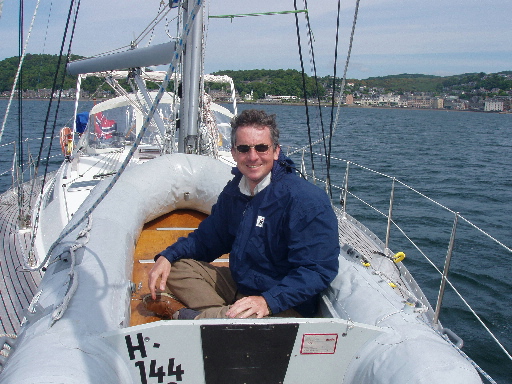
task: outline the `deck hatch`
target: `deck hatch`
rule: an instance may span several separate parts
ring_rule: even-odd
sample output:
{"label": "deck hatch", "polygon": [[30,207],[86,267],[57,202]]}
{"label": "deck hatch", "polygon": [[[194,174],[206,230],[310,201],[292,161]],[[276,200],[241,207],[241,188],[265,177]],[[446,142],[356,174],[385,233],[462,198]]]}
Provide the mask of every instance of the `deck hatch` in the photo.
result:
{"label": "deck hatch", "polygon": [[75,182],[70,185],[68,189],[70,192],[82,190],[89,190],[96,186],[100,181],[101,180],[87,180],[85,181]]}
{"label": "deck hatch", "polygon": [[252,324],[206,325],[201,327],[201,332],[205,378],[206,384],[229,383],[236,384],[241,383],[254,384],[267,383],[265,384],[283,383],[298,330],[298,324],[294,323],[286,324]]}

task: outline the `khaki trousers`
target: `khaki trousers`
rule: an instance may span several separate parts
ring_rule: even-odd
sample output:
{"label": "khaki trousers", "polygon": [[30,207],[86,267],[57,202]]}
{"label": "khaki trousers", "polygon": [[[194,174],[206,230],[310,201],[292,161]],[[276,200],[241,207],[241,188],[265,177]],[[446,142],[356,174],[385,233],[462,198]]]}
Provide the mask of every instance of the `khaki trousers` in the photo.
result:
{"label": "khaki trousers", "polygon": [[[246,296],[237,292],[236,284],[233,279],[230,272],[229,267],[215,266],[211,264],[190,259],[182,259],[173,263],[170,274],[167,281],[167,286],[176,297],[187,307],[202,312],[195,319],[208,318],[227,318],[226,313],[234,302]],[[302,317],[298,312],[293,309],[289,309],[271,316],[282,317]],[[251,318],[256,318],[254,314]]]}

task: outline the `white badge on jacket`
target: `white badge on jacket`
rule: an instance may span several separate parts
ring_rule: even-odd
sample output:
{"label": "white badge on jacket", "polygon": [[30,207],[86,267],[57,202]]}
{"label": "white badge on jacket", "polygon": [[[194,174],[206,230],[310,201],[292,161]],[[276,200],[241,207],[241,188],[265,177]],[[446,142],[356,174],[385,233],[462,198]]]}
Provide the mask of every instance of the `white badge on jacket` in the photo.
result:
{"label": "white badge on jacket", "polygon": [[256,226],[260,227],[264,227],[263,226],[265,220],[265,217],[261,216],[258,216],[256,223]]}

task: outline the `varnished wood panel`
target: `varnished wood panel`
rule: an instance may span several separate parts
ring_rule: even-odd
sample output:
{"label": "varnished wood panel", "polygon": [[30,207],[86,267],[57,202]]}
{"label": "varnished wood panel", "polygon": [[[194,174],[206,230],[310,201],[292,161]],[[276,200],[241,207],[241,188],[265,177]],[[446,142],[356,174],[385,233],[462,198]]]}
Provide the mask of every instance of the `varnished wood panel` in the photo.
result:
{"label": "varnished wood panel", "polygon": [[[188,210],[178,210],[162,216],[150,222],[145,225],[137,243],[134,256],[133,281],[139,290],[132,296],[130,325],[137,325],[155,321],[162,320],[159,317],[153,316],[151,312],[146,311],[142,303],[141,298],[150,292],[147,282],[148,278],[148,273],[154,264],[141,262],[148,260],[152,261],[156,254],[175,242],[180,237],[185,236],[192,231],[192,228],[196,228],[206,215],[196,211]],[[160,230],[169,228],[172,230]],[[175,228],[184,228],[178,230]]]}

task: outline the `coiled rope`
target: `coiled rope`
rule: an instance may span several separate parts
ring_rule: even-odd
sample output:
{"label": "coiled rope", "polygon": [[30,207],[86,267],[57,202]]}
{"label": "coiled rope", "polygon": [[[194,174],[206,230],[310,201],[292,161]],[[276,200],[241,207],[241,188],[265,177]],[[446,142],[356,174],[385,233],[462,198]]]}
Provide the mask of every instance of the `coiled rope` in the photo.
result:
{"label": "coiled rope", "polygon": [[[70,301],[76,291],[78,287],[78,273],[75,269],[76,263],[76,257],[75,252],[86,244],[87,244],[90,238],[90,231],[92,227],[92,217],[89,217],[88,223],[86,227],[78,234],[77,239],[73,245],[69,248],[70,258],[70,269],[68,273],[69,279],[69,283],[67,292],[64,297],[62,301],[52,313],[52,325],[62,317],[64,313],[67,309]],[[85,237],[85,240],[81,242],[78,240]]]}
{"label": "coiled rope", "polygon": [[[1,342],[0,356],[7,357],[8,357],[10,352],[12,348],[10,344],[8,343],[8,339],[16,340],[17,336],[16,334],[0,334],[0,344]],[[0,370],[1,372],[1,368],[0,366]]]}

